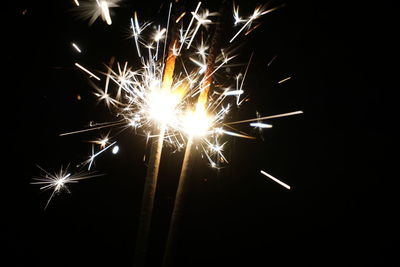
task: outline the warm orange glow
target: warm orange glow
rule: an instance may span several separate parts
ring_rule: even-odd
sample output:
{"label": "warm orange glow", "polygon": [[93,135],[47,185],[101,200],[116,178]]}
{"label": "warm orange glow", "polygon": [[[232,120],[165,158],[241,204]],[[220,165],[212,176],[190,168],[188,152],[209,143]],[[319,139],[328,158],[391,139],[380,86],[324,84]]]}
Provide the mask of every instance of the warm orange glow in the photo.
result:
{"label": "warm orange glow", "polygon": [[174,48],[176,44],[176,41],[173,41],[173,44],[171,48],[169,49],[168,58],[167,58],[165,67],[164,72],[162,84],[162,91],[170,91],[172,87],[174,70],[175,66],[176,56],[173,52]]}

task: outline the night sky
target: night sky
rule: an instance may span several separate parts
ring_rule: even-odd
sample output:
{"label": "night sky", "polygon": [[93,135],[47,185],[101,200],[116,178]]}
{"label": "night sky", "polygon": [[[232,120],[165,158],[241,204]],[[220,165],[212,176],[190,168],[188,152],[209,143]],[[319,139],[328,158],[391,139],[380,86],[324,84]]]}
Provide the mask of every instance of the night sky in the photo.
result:
{"label": "night sky", "polygon": [[[251,99],[232,113],[232,120],[252,118],[257,110],[263,116],[299,110],[305,111],[303,115],[270,120],[274,127],[259,134],[244,124],[238,128],[257,136],[257,141],[230,137],[225,151],[229,164],[219,171],[210,168],[205,160],[197,156],[190,181],[177,254],[177,266],[399,266],[398,251],[399,238],[396,233],[399,223],[396,219],[400,203],[395,185],[399,174],[391,171],[398,163],[393,139],[399,132],[393,128],[399,119],[395,117],[396,65],[394,61],[395,36],[398,31],[395,26],[394,4],[387,1],[357,1],[350,4],[344,1],[285,1],[286,6],[261,18],[262,25],[249,35],[239,37],[236,43],[241,45],[237,62],[246,62],[253,51],[254,57],[244,86]],[[73,0],[53,1],[14,1],[3,13],[7,18],[3,21],[2,130],[2,179],[1,238],[2,244],[0,266],[133,266],[134,247],[146,168],[142,158],[147,151],[144,137],[127,130],[116,138],[121,151],[115,156],[108,150],[95,161],[95,170],[106,175],[70,185],[71,192],[55,196],[47,210],[43,210],[50,192],[41,192],[38,186],[31,185],[32,178],[42,173],[36,164],[53,173],[69,163],[73,166],[85,160],[90,153],[92,147],[88,142],[108,130],[61,137],[61,133],[85,128],[90,121],[100,122],[115,120],[115,116],[102,104],[98,104],[86,74],[73,65],[78,62],[92,70],[102,70],[113,55],[119,61],[138,67],[138,59],[133,41],[129,36],[130,17],[136,10],[141,21],[150,20],[163,24],[169,2],[152,0],[142,1],[123,1],[120,7],[112,10],[112,27],[99,20],[89,27],[87,21],[77,19]],[[149,244],[148,266],[160,266],[183,155],[167,147],[163,152]],[[293,189],[287,190],[259,173],[264,170],[290,185]],[[251,13],[258,1],[238,1],[242,12]],[[218,10],[220,1],[204,1],[203,5],[214,11]],[[225,44],[236,31],[228,27],[223,38]],[[193,10],[198,2],[186,1],[186,10]],[[83,51],[80,55],[71,46],[71,42],[78,43]],[[278,81],[290,76],[290,80],[279,85]],[[244,65],[230,71],[244,70]]]}

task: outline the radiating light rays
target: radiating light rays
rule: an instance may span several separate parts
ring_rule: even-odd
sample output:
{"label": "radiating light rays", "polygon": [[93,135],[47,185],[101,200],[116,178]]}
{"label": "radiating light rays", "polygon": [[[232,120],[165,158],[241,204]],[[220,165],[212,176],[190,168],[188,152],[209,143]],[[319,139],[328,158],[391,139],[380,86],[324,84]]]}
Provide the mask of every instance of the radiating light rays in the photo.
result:
{"label": "radiating light rays", "polygon": [[96,0],[101,10],[101,14],[103,21],[104,21],[109,25],[113,24],[112,23],[112,22],[109,9],[109,5],[107,1],[103,0]]}
{"label": "radiating light rays", "polygon": [[139,40],[140,40],[142,31],[146,29],[147,27],[151,25],[151,24],[146,22],[141,25],[140,26],[139,21],[137,16],[137,12],[135,10],[134,15],[134,16],[135,17],[131,18],[131,25],[132,35],[134,39],[136,49],[139,57],[142,57],[139,44],[140,43]]}
{"label": "radiating light rays", "polygon": [[[180,53],[182,48],[186,41],[186,39],[189,33],[189,31],[192,25],[195,18],[194,14],[195,15],[196,15],[201,5],[201,2],[199,1],[197,6],[196,7],[195,11],[191,13],[192,15],[192,17],[189,24],[187,29],[186,30],[184,34],[180,34],[182,35],[181,36],[180,42],[181,44],[178,51],[178,56]],[[183,32],[183,28],[181,32],[182,33]]]}
{"label": "radiating light rays", "polygon": [[[251,27],[253,22],[259,18],[260,17],[264,15],[280,8],[284,6],[285,5],[281,5],[270,9],[266,9],[266,6],[259,6],[254,9],[253,14],[246,19],[242,19],[239,15],[239,5],[233,5],[233,10],[234,26],[244,23],[244,24],[238,31],[230,40],[231,44],[243,30],[247,29],[248,31],[246,35],[252,31]],[[258,25],[255,26],[258,27]]]}
{"label": "radiating light rays", "polygon": [[92,150],[91,154],[88,159],[79,165],[80,166],[88,166],[88,169],[89,171],[94,163],[95,158],[111,147],[115,144],[116,144],[116,141],[113,142],[107,146],[101,149],[97,152],[95,152],[94,147],[95,146],[92,146]]}
{"label": "radiating light rays", "polygon": [[[228,113],[234,106],[239,107],[247,98],[246,93],[245,82],[251,63],[253,54],[251,54],[244,71],[236,74],[232,71],[229,81],[235,81],[229,85],[216,79],[217,73],[237,56],[234,52],[235,46],[222,48],[215,56],[215,66],[207,72],[207,60],[209,56],[210,44],[202,38],[207,35],[207,27],[214,23],[212,18],[219,14],[202,7],[199,1],[196,7],[186,18],[182,12],[175,23],[179,23],[179,36],[172,40],[167,40],[170,25],[172,2],[169,6],[166,27],[159,25],[150,28],[148,22],[141,23],[138,18],[138,13],[134,11],[131,21],[132,36],[142,66],[133,69],[126,63],[110,63],[105,74],[105,85],[103,89],[93,83],[95,90],[94,95],[120,118],[116,125],[125,129],[132,128],[146,136],[157,137],[154,133],[149,135],[150,129],[161,128],[165,129],[164,142],[177,150],[181,150],[190,136],[194,138],[194,142],[203,146],[202,152],[207,154],[207,158],[217,155],[224,162],[228,162],[222,154],[221,140],[227,136],[254,139],[251,135],[233,128],[233,124],[251,123],[246,127],[260,130],[273,127],[263,120],[299,114],[303,111],[291,112],[272,116],[252,118],[240,121],[226,122]],[[264,6],[259,6],[254,9],[253,14],[246,18],[239,16],[239,5],[233,4],[234,25],[243,25],[230,41],[234,40],[244,30],[250,31],[254,22],[262,16],[280,7],[268,9]],[[99,152],[93,152],[86,162],[90,168],[95,157],[101,153],[107,147],[103,144]],[[87,69],[77,63],[77,67],[96,79],[101,80]],[[165,61],[165,53],[167,46],[167,41],[170,43],[168,56]],[[174,73],[176,63],[180,69],[180,73]],[[215,78],[212,84],[207,82],[211,77]],[[184,27],[185,19],[189,21],[187,28]],[[220,160],[213,160],[216,168]],[[165,48],[160,50],[161,42]],[[62,135],[80,132],[76,131]],[[86,128],[82,132],[91,130]],[[96,0],[100,5],[102,1]]]}
{"label": "radiating light rays", "polygon": [[41,185],[40,189],[44,191],[48,190],[52,190],[52,192],[47,202],[46,201],[45,210],[54,196],[54,195],[59,193],[63,190],[69,193],[68,184],[75,183],[81,180],[99,176],[101,176],[100,174],[96,174],[88,172],[79,172],[72,174],[68,171],[69,165],[64,169],[62,166],[59,171],[52,174],[45,170],[39,166],[38,167],[43,173],[41,176],[32,178],[35,181],[30,184],[36,184]]}
{"label": "radiating light rays", "polygon": [[119,6],[119,2],[122,0],[83,0],[79,2],[75,1],[76,6],[74,10],[77,12],[78,17],[85,20],[89,20],[89,25],[92,25],[100,16],[103,21],[110,25],[112,24],[112,21],[110,12],[110,8],[114,8]]}
{"label": "radiating light rays", "polygon": [[207,17],[215,16],[219,13],[212,12],[214,13],[210,13],[208,9],[206,9],[201,13],[193,12],[191,13],[195,19],[196,19],[197,23],[196,27],[191,35],[190,41],[188,42],[187,49],[189,49],[191,45],[191,44],[195,37],[201,26],[207,27],[207,25],[212,23],[212,21]]}

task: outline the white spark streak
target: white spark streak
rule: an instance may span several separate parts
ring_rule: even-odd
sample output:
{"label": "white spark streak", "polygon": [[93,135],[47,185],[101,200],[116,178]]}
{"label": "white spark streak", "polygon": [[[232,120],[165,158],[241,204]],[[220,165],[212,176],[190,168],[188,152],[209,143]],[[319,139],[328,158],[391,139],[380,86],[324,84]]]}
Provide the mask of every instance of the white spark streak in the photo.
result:
{"label": "white spark streak", "polygon": [[290,77],[286,77],[288,78],[283,79],[278,82],[278,84],[280,84],[292,78]]}
{"label": "white spark streak", "polygon": [[[190,22],[188,27],[183,37],[183,41],[181,41],[181,43],[180,47],[178,51],[178,54],[180,54],[181,49],[185,42],[191,26],[193,22],[195,17],[193,16],[195,15],[193,15]],[[202,2],[198,2],[198,4],[195,10],[192,14],[197,14],[198,11],[200,7],[201,3]]]}
{"label": "white spark streak", "polygon": [[88,170],[90,170],[95,158],[102,153],[112,146],[117,142],[115,141],[106,147],[102,149],[96,153],[95,154],[92,146],[92,154],[89,158],[89,159],[84,162],[83,161],[83,165],[89,164],[88,166]]}
{"label": "white spark streak", "polygon": [[254,127],[263,128],[270,128],[274,127],[272,125],[258,122],[256,123],[250,123],[250,126]]}
{"label": "white spark streak", "polygon": [[225,91],[223,94],[226,96],[238,96],[244,93],[244,91],[242,90],[234,90],[230,91]]}
{"label": "white spark streak", "polygon": [[265,175],[266,176],[279,184],[288,189],[292,188],[288,185],[279,180],[271,175],[262,170],[260,170],[261,174]]}
{"label": "white spark streak", "polygon": [[227,125],[237,124],[246,122],[257,121],[268,119],[276,118],[281,117],[291,116],[294,115],[303,114],[303,111],[294,111],[296,112],[291,112],[275,115],[268,116],[257,118],[250,119],[246,120],[237,121],[228,123],[224,123]]}
{"label": "white spark streak", "polygon": [[73,48],[74,47],[77,52],[81,53],[81,49],[74,43],[72,43]]}
{"label": "white spark streak", "polygon": [[79,64],[80,63],[75,63],[75,67],[76,66],[90,75],[96,79],[100,81],[101,79],[91,72],[84,67]]}
{"label": "white spark streak", "polygon": [[265,11],[263,6],[256,7],[253,13],[247,20],[247,21],[240,18],[238,13],[239,11],[239,6],[236,7],[236,9],[234,4],[234,13],[235,25],[242,22],[246,21],[246,22],[235,35],[231,38],[230,43],[234,42],[233,41],[244,29],[249,28],[251,27],[251,23],[255,20],[262,16],[275,10],[283,6],[285,5],[283,5],[273,8],[270,9]]}
{"label": "white spark streak", "polygon": [[107,1],[103,0],[99,2],[98,3],[102,11],[102,15],[104,20],[105,20],[108,25],[111,25],[112,23],[112,22],[109,11],[109,7]]}

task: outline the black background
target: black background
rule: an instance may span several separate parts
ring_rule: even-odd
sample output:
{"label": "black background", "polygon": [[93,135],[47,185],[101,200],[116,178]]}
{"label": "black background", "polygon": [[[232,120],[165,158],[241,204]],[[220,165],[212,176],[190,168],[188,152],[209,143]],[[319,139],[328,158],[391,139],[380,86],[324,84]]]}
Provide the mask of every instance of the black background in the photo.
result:
{"label": "black background", "polygon": [[[178,266],[330,266],[398,266],[397,227],[398,199],[395,184],[399,174],[390,171],[397,164],[394,140],[398,133],[395,129],[396,92],[395,36],[397,32],[393,4],[389,2],[286,1],[286,6],[260,19],[264,23],[247,37],[240,36],[237,42],[242,44],[237,62],[246,62],[253,51],[255,57],[244,86],[252,99],[231,115],[236,120],[254,117],[256,110],[265,116],[303,109],[305,114],[271,121],[274,127],[265,131],[257,141],[230,138],[225,153],[231,163],[220,171],[211,170],[204,159],[197,159],[189,189],[178,261]],[[116,138],[121,149],[117,156],[107,152],[96,160],[96,170],[107,175],[70,186],[72,193],[56,196],[44,212],[44,206],[49,195],[29,183],[41,173],[36,164],[52,172],[71,162],[71,166],[86,159],[91,147],[86,141],[98,136],[98,132],[59,138],[60,133],[83,128],[91,121],[109,121],[116,118],[102,105],[97,104],[86,74],[74,67],[76,61],[92,70],[104,70],[104,64],[113,56],[132,65],[137,64],[136,51],[129,36],[129,20],[136,9],[140,19],[164,23],[168,4],[161,5],[161,1],[125,1],[113,11],[113,26],[108,26],[98,19],[90,28],[86,21],[76,20],[72,1],[17,1],[7,8],[2,27],[3,31],[2,122],[2,219],[3,266],[132,266],[137,223],[146,166],[141,160],[146,150],[144,137],[126,130]],[[166,148],[163,153],[149,249],[149,266],[158,266],[162,256],[182,155]],[[264,170],[288,183],[293,189],[287,190],[260,174],[259,170]],[[257,1],[238,1],[242,12],[251,13]],[[205,1],[203,5],[218,11],[218,1]],[[71,46],[76,41],[84,52],[78,55]],[[186,10],[193,10],[197,2],[186,2]],[[230,28],[226,32],[225,41],[236,32]],[[293,77],[282,85],[277,82],[289,76]],[[267,68],[268,62],[276,55],[275,61]],[[245,124],[240,129],[252,132]],[[233,70],[245,70],[243,66]]]}

